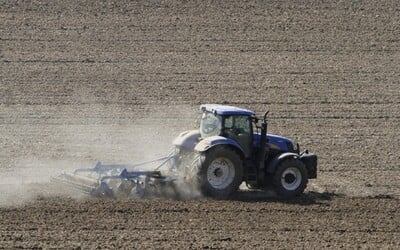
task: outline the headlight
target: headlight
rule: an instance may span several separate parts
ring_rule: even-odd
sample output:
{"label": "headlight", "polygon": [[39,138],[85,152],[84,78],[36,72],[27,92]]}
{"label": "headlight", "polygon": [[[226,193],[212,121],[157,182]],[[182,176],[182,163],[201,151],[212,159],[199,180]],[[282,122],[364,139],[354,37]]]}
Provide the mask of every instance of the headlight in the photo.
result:
{"label": "headlight", "polygon": [[300,148],[298,143],[294,142],[293,143],[293,150],[298,153],[300,152]]}

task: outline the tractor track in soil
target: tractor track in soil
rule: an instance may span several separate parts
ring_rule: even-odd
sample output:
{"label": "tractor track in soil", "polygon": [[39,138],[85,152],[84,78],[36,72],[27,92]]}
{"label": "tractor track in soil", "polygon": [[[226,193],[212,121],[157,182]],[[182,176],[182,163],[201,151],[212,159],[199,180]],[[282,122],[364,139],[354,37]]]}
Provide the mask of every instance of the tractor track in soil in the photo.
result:
{"label": "tractor track in soil", "polygon": [[[3,1],[0,5],[0,217],[0,248],[50,248],[55,247],[78,248],[112,247],[181,248],[304,248],[399,248],[400,242],[400,165],[400,133],[398,127],[400,120],[400,39],[400,11],[397,1],[333,2],[316,1],[312,2],[273,1],[255,2],[230,1],[210,2],[141,2]],[[319,156],[319,179],[311,181],[305,195],[295,200],[284,201],[255,192],[241,191],[236,200],[220,201],[201,199],[182,201],[155,199],[141,201],[85,199],[75,199],[35,186],[46,185],[48,178],[64,169],[91,165],[98,161],[125,163],[161,155],[170,149],[172,139],[181,131],[196,127],[198,107],[200,103],[223,103],[249,108],[261,114],[267,108],[271,111],[269,132],[292,138]]]}

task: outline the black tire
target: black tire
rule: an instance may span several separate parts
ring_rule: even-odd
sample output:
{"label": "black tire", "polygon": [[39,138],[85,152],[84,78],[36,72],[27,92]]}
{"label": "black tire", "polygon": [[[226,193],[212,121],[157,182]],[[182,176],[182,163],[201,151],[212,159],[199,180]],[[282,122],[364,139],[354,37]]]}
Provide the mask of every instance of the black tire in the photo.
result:
{"label": "black tire", "polygon": [[275,173],[273,177],[273,186],[275,190],[278,195],[285,198],[289,198],[297,196],[303,193],[307,186],[308,180],[308,176],[306,168],[303,162],[295,158],[291,158],[281,161],[276,169]]}
{"label": "black tire", "polygon": [[197,175],[197,179],[199,187],[203,195],[212,197],[216,199],[227,199],[233,193],[238,190],[243,178],[243,170],[242,161],[239,155],[232,149],[226,146],[217,146],[202,154],[197,162],[198,166],[197,167],[198,172]]}

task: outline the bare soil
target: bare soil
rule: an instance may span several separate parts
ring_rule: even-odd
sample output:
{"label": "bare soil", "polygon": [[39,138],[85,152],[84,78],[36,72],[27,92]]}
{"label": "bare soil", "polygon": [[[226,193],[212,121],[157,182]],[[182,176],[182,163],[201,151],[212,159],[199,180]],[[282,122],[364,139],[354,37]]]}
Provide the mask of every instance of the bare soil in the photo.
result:
{"label": "bare soil", "polygon": [[[400,248],[400,133],[398,127],[400,123],[400,8],[397,1],[328,2],[324,1],[216,1],[141,1],[137,2],[125,1],[1,1],[0,9],[0,248],[115,248],[119,247],[172,248],[373,248]],[[318,180],[311,180],[304,196],[286,202],[259,192],[240,191],[234,200],[222,201],[199,199],[180,201],[165,199],[153,199],[140,201],[95,199],[67,194],[46,187],[50,177],[65,169],[92,165],[97,161],[124,163],[153,158],[169,152],[172,139],[181,131],[197,127],[198,106],[202,103],[223,103],[251,109],[261,114],[268,108],[271,112],[268,132],[287,136],[299,142],[302,149],[308,149],[319,156]]]}

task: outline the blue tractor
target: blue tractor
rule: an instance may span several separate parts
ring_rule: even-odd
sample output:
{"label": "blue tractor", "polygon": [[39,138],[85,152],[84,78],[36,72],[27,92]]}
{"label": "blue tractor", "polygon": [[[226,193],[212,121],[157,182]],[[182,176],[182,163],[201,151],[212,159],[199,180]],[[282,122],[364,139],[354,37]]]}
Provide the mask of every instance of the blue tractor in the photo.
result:
{"label": "blue tractor", "polygon": [[238,189],[242,182],[246,183],[249,188],[256,189],[265,189],[272,188],[280,196],[288,198],[302,194],[306,187],[309,179],[317,178],[317,156],[307,151],[300,152],[299,145],[287,138],[267,133],[267,111],[261,119],[249,110],[230,106],[213,104],[205,104],[200,106],[202,114],[199,130],[187,131],[180,134],[173,142],[176,149],[176,165],[183,170],[187,181],[195,182],[203,194],[218,199],[226,199]]}

